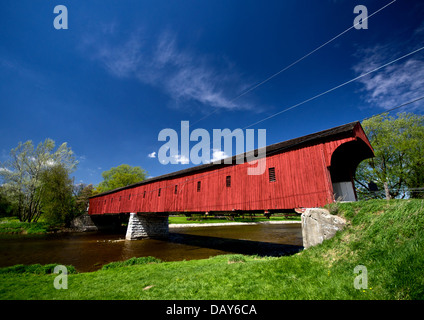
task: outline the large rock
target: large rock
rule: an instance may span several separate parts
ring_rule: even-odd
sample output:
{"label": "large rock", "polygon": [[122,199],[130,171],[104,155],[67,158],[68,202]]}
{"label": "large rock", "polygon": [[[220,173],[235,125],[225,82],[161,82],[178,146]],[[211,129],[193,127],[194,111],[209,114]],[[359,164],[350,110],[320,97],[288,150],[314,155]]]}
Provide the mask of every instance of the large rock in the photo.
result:
{"label": "large rock", "polygon": [[301,217],[302,227],[303,245],[305,249],[318,244],[321,244],[324,240],[332,238],[336,233],[344,228],[346,221],[342,218],[338,216],[332,215],[327,210],[318,208],[307,208]]}

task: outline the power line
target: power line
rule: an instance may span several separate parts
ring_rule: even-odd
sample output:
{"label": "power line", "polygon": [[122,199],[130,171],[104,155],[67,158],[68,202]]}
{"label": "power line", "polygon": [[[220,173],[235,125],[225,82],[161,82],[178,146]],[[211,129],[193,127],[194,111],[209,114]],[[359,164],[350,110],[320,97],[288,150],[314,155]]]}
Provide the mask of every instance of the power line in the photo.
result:
{"label": "power line", "polygon": [[424,96],[420,96],[422,97],[417,98],[402,104],[398,106],[387,110],[369,117],[363,119],[362,121],[367,120],[385,113],[388,113],[392,111],[400,108],[407,105],[411,104],[420,100],[424,99]]}
{"label": "power line", "polygon": [[[272,115],[268,117],[258,121],[243,128],[243,130],[257,124],[267,120],[280,114],[287,111],[306,103],[335,90],[341,87],[359,79],[363,77],[379,70],[411,55],[424,49],[424,46],[422,47],[402,56],[374,69],[341,84],[326,91],[306,100],[302,101],[302,102],[285,109]],[[424,96],[422,96],[385,111],[367,118],[363,119],[364,120],[377,116],[380,114],[389,112],[402,107],[424,99]],[[203,176],[199,176],[201,177],[215,173],[223,169],[227,169],[227,167],[224,167],[213,172],[204,174]],[[171,187],[171,185],[167,185],[163,188]],[[153,192],[158,189],[155,189],[148,192]],[[188,182],[187,178],[184,183]],[[224,135],[219,138],[225,137]],[[133,187],[138,187],[137,185]],[[137,196],[141,194],[136,194]]]}
{"label": "power line", "polygon": [[[320,97],[335,90],[355,81],[372,73],[377,71],[398,61],[416,53],[422,50],[424,50],[424,46],[422,47],[402,56],[380,66],[358,76],[341,84],[321,93],[303,101],[287,108],[272,115],[244,127],[240,130],[244,130],[255,125],[270,119],[280,114],[288,111]],[[402,107],[420,100],[424,99],[424,97],[420,97],[390,109],[382,113],[388,112]],[[232,133],[228,133],[230,134],[220,136],[220,139],[224,138]],[[372,117],[377,116],[376,114]],[[214,140],[212,143],[216,142]]]}
{"label": "power line", "polygon": [[300,62],[325,46],[335,40],[355,27],[371,17],[382,10],[397,1],[393,0],[393,1],[387,4],[372,14],[345,30],[326,42],[307,54],[297,60],[286,67],[282,69],[276,73],[272,75],[258,84],[247,90],[235,97],[232,101],[248,93],[267,82],[276,76],[283,72],[287,70],[299,62]]}
{"label": "power line", "polygon": [[332,88],[303,101],[278,112],[258,121],[247,126],[243,128],[243,130],[250,127],[265,121],[278,115],[300,106],[306,103],[316,99],[324,95],[342,87],[353,82],[370,74],[377,71],[398,61],[418,52],[424,49],[424,46],[422,47],[402,56],[387,63],[372,70],[362,74],[354,78]]}
{"label": "power line", "polygon": [[[370,15],[366,17],[361,21],[359,21],[355,24],[345,30],[319,46],[305,55],[290,64],[257,84],[246,90],[242,92],[233,98],[229,102],[231,103],[252,91],[271,80],[275,77],[284,72],[311,55],[322,48],[335,40],[341,36],[354,28],[358,25],[361,24],[376,14],[392,4],[398,0],[393,0]],[[205,119],[218,111],[216,108],[215,110],[197,121],[192,124],[193,125]]]}
{"label": "power line", "polygon": [[[217,175],[222,175],[222,172],[226,170],[231,170],[231,166],[224,166],[222,167],[203,174],[193,177],[184,179],[186,181],[176,182],[172,182],[172,184],[167,184],[163,186],[154,188],[150,190],[143,189],[143,192],[136,193],[132,193],[129,195],[137,197],[143,195],[143,199],[145,192],[150,194],[157,193],[159,189],[175,188],[176,185],[180,186],[184,186],[191,182],[197,181],[208,176]],[[100,197],[112,194],[129,189],[136,189],[139,187],[143,186],[143,184],[137,185],[125,187],[119,190],[114,191],[112,190],[107,192],[103,195],[101,194],[97,195]],[[404,103],[398,106],[392,108],[382,113],[393,111],[394,110],[421,100],[424,99],[424,96],[420,97]],[[415,188],[409,188],[403,192],[409,191],[410,192],[424,192],[424,187],[419,187]],[[378,114],[364,119],[361,121],[380,115]],[[402,189],[398,188],[398,189],[391,188],[391,190],[396,190],[401,191]],[[95,201],[102,202],[106,200],[99,200],[99,199]],[[285,149],[279,149],[280,152]],[[266,152],[266,156],[270,155]],[[148,181],[146,185],[150,184]],[[180,190],[177,192],[181,192],[181,188]],[[307,142],[308,140],[303,141]],[[222,165],[222,161],[220,164]],[[146,196],[149,197],[149,195]]]}
{"label": "power line", "polygon": [[[377,71],[398,61],[407,57],[424,49],[424,46],[400,57],[371,70],[341,84],[321,93],[292,106],[267,117],[252,124],[245,126],[242,130],[250,127],[274,117],[282,113],[290,110],[320,97],[337,89],[355,81],[365,76]],[[424,99],[424,96],[407,102],[395,107],[381,113],[388,112],[418,101]],[[220,136],[220,139],[224,138],[230,134]],[[216,142],[214,140],[212,143]],[[378,115],[374,115],[373,117]]]}
{"label": "power line", "polygon": [[[287,108],[272,115],[244,127],[240,130],[244,130],[257,124],[263,122],[280,114],[288,111],[320,97],[335,90],[366,76],[383,68],[414,54],[422,50],[424,50],[424,46],[422,47],[402,56],[380,66],[358,76],[354,78],[323,92],[303,101]],[[388,112],[418,101],[424,99],[424,97],[421,97],[407,102],[383,112],[382,113]],[[221,139],[226,137],[232,133],[225,135],[221,135],[219,138]],[[213,140],[211,145],[214,145],[215,140]],[[374,115],[373,117],[378,115]]]}
{"label": "power line", "polygon": [[[231,166],[225,166],[225,162],[223,167],[207,173],[205,173],[199,176],[197,176],[193,178],[186,178],[186,180],[182,182],[170,184],[160,188],[164,188],[173,187],[176,185],[181,184],[186,184],[187,182],[194,181],[199,179],[213,174],[217,174],[221,171],[229,170]],[[379,115],[380,114],[392,111],[399,108],[413,103],[424,99],[424,95],[420,97],[404,103],[400,105],[383,112],[364,119],[360,121],[366,120]],[[291,148],[295,145],[291,145],[291,146],[286,148],[280,149],[278,149],[278,153],[279,152],[288,148]],[[310,139],[310,140],[315,139],[325,135],[325,133],[321,134],[323,135],[314,136],[316,137]],[[157,189],[149,190],[149,192],[156,192],[159,188]],[[225,159],[221,159],[221,162],[217,164],[222,166],[222,161]],[[302,143],[308,142],[309,140],[304,140]],[[269,151],[268,153],[267,151],[266,156],[270,155]],[[424,189],[424,187],[422,188],[415,188],[418,189]]]}

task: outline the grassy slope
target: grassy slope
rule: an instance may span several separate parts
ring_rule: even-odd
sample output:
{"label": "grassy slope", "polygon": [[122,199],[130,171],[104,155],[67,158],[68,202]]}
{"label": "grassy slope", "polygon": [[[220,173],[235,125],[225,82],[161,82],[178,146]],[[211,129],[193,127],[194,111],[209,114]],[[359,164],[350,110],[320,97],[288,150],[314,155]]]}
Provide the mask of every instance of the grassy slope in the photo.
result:
{"label": "grassy slope", "polygon": [[[18,274],[0,274],[0,299],[7,299],[424,299],[424,276],[421,269],[424,264],[424,200],[395,200],[388,203],[384,201],[374,201],[340,204],[340,213],[349,220],[347,228],[319,246],[311,248],[293,256],[278,258],[255,259],[255,257],[245,257],[245,262],[229,263],[229,256],[220,256],[202,260],[137,265],[107,269],[94,272],[69,275],[67,290],[56,290],[53,286],[54,275]],[[356,265],[365,265],[368,271],[368,290],[359,290],[354,288],[354,280],[357,275],[353,271]]]}

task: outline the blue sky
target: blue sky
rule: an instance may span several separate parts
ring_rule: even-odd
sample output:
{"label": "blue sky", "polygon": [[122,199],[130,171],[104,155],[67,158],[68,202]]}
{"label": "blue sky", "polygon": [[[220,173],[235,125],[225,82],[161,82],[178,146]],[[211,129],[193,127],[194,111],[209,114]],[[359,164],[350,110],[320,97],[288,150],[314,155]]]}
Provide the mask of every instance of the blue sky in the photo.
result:
{"label": "blue sky", "polygon": [[[74,172],[75,182],[100,183],[101,172],[124,163],[144,168],[152,177],[186,168],[192,164],[161,165],[156,154],[164,142],[158,141],[158,133],[166,127],[180,131],[181,121],[190,121],[191,129],[204,128],[212,135],[212,129],[243,128],[343,83],[377,67],[424,46],[424,3],[420,1],[397,0],[368,20],[368,29],[352,29],[285,71],[239,98],[233,99],[352,26],[356,16],[353,12],[355,5],[365,5],[369,15],[392,1],[306,0],[266,1],[177,0],[131,1],[89,1],[1,0],[0,12],[0,161],[6,160],[10,149],[16,147],[19,141],[33,140],[35,144],[48,138],[55,140],[58,145],[66,141],[79,159],[78,169]],[[424,51],[420,51],[387,67],[304,104],[251,127],[251,129],[267,129],[267,144],[275,143],[365,118],[424,94]],[[53,27],[54,7],[60,4],[68,8],[68,30],[57,30]],[[423,114],[423,101],[408,106],[405,110]]]}

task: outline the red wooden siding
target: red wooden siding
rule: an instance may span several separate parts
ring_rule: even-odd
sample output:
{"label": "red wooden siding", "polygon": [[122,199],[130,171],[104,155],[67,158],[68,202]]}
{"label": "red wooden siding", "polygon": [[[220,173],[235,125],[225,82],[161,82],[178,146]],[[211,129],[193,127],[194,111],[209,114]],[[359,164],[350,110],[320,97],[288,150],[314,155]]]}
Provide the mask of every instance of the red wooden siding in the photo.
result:
{"label": "red wooden siding", "polygon": [[[372,148],[361,126],[357,123],[349,136],[328,138],[322,141],[315,141],[308,144],[270,155],[266,157],[266,169],[262,175],[247,175],[249,163],[221,167],[213,166],[200,171],[194,171],[186,174],[122,189],[102,195],[90,198],[89,214],[112,214],[134,212],[196,212],[241,210],[242,211],[257,211],[322,206],[333,201],[333,189],[329,169],[334,151],[343,144],[353,141],[363,141],[372,154]],[[269,182],[269,168],[275,168],[275,181]],[[226,186],[226,176],[231,176],[231,187]],[[197,190],[199,180],[201,184],[200,191]]]}

